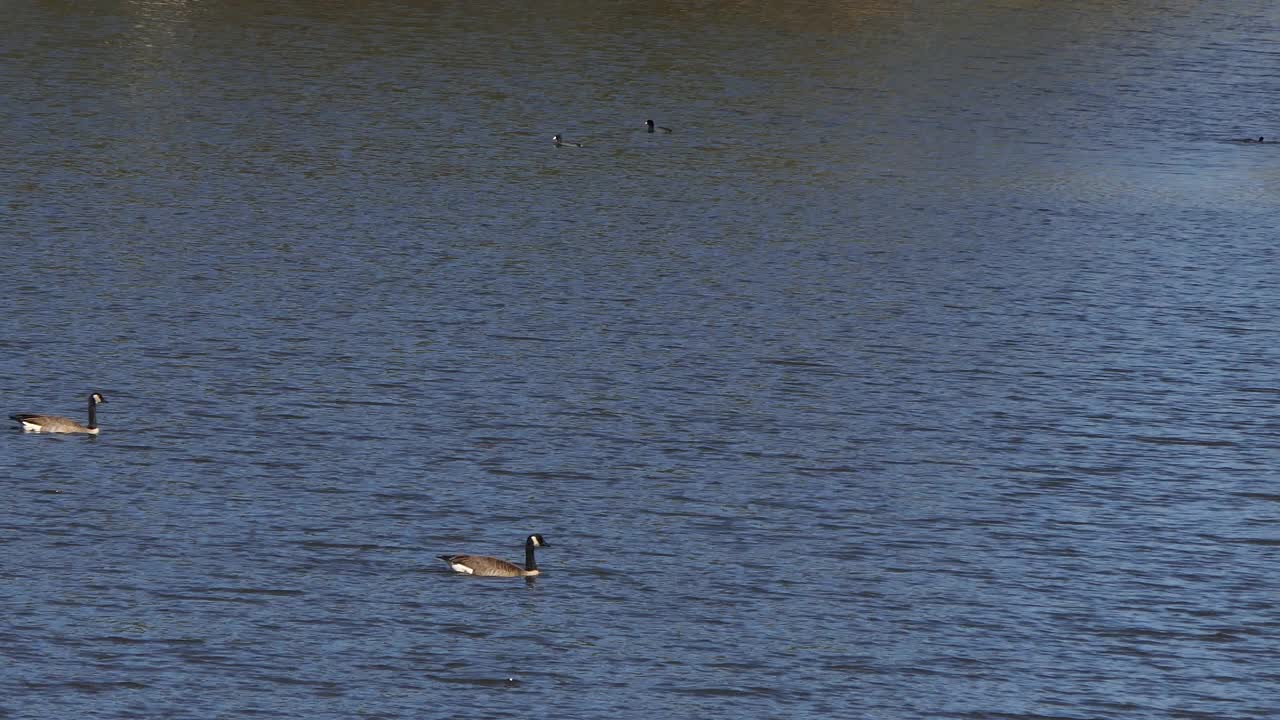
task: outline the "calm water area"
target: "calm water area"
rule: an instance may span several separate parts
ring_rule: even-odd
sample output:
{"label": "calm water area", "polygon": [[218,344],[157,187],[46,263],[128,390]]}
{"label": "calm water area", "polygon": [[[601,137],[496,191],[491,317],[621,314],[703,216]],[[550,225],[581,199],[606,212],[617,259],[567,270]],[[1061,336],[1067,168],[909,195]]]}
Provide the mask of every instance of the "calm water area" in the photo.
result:
{"label": "calm water area", "polygon": [[[0,25],[0,286],[0,410],[84,417],[89,392],[105,393],[99,437],[1,432],[0,718],[378,718],[1038,720],[1280,717],[1280,145],[1237,140],[1280,135],[1280,5],[1264,1],[589,3],[18,1]],[[526,534],[544,534],[537,579],[474,578],[452,573],[435,555],[464,551],[520,560]],[[675,131],[645,133],[647,117]]]}

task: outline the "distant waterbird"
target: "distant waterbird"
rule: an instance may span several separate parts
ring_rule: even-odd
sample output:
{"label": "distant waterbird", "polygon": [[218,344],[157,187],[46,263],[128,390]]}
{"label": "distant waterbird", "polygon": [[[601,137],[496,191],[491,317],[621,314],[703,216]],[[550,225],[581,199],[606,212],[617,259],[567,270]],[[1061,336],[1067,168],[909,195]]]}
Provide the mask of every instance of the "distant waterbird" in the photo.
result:
{"label": "distant waterbird", "polygon": [[656,126],[654,120],[648,118],[645,122],[648,133],[654,133],[656,129],[668,134],[674,132],[671,128],[663,126]]}
{"label": "distant waterbird", "polygon": [[567,146],[580,148],[584,146],[580,143],[567,141],[564,141],[561,134],[555,134],[552,139],[555,146],[558,147],[563,147]]}

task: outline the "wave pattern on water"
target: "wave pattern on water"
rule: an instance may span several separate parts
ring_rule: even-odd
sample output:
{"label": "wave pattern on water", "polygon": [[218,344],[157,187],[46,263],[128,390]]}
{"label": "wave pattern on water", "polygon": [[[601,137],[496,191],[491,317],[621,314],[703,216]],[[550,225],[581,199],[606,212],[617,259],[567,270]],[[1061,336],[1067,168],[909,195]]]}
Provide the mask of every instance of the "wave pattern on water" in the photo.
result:
{"label": "wave pattern on water", "polygon": [[[0,707],[0,717],[502,717],[1077,718],[1265,718],[1280,706],[1280,677],[1261,660],[1276,655],[1277,440],[1276,147],[1223,141],[1272,133],[1274,7],[1256,1],[1178,10],[1156,1],[1029,10],[1016,3],[940,3],[925,14],[884,2],[674,6],[532,8],[303,4],[241,7],[131,1],[113,7],[23,6],[0,30],[17,85],[0,119],[7,146],[0,396],[9,411],[75,412],[90,389],[106,392],[101,437],[0,436],[7,486]],[[469,551],[518,560],[529,532],[546,534],[539,577],[512,580],[455,576],[435,555]],[[585,148],[554,148],[553,133],[583,140]],[[676,132],[644,133],[649,115]]]}

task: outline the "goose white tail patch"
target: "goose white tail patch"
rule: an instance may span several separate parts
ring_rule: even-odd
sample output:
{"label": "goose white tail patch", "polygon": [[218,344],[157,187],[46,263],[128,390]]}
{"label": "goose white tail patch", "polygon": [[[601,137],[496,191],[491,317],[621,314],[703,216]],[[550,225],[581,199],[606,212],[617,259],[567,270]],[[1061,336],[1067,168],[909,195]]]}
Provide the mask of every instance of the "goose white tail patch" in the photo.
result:
{"label": "goose white tail patch", "polygon": [[470,567],[459,563],[451,563],[450,567],[456,572],[468,574],[473,574],[474,570]]}
{"label": "goose white tail patch", "polygon": [[20,421],[23,432],[34,432],[38,433],[43,431],[43,427],[41,425],[24,421]]}

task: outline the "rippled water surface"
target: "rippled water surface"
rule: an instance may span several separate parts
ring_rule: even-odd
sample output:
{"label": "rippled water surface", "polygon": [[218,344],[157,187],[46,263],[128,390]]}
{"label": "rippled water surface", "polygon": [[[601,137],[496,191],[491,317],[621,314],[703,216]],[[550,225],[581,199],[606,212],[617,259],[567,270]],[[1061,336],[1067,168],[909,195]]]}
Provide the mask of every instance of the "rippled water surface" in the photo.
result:
{"label": "rippled water surface", "polygon": [[[1279,708],[1280,298],[1280,146],[1230,140],[1280,134],[1275,5],[1261,2],[589,4],[192,3],[157,0],[104,4],[20,2],[0,28],[7,89],[0,110],[4,312],[0,317],[0,410],[82,415],[88,392],[103,391],[102,436],[0,435],[4,483],[0,716],[18,718],[969,718],[1272,718]],[[435,555],[462,550],[517,559],[529,532],[545,534],[538,579],[485,579],[451,575]],[[645,134],[646,117],[675,132]],[[585,146],[554,148],[553,133]]]}

